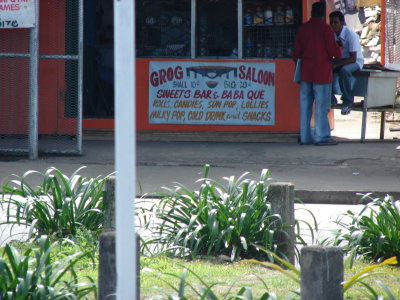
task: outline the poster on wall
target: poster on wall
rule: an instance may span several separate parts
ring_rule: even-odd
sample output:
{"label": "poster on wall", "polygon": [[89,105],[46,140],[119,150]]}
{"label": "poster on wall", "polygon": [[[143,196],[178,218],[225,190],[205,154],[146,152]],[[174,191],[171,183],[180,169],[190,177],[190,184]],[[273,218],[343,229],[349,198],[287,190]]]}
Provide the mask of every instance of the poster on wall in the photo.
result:
{"label": "poster on wall", "polygon": [[208,125],[275,125],[275,62],[206,62],[183,61],[151,61],[149,67],[149,124],[185,124]]}
{"label": "poster on wall", "polygon": [[0,29],[9,28],[30,28],[35,26],[35,0],[0,0]]}

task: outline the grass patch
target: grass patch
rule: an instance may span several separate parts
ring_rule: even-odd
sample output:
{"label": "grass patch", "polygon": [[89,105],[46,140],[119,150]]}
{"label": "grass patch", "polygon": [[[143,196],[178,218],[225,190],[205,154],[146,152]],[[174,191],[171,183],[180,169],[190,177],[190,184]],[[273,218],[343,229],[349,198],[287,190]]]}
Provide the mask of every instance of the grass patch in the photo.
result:
{"label": "grass patch", "polygon": [[[252,292],[254,299],[259,299],[266,292],[275,293],[278,299],[285,299],[300,287],[279,272],[259,265],[242,261],[230,262],[228,257],[204,258],[190,260],[170,257],[163,255],[153,257],[141,256],[140,260],[141,268],[141,299],[164,299],[175,293],[172,287],[178,288],[180,283],[180,277],[185,267],[191,271],[187,273],[186,283],[192,285],[194,289],[200,290],[204,285],[196,276],[200,277],[207,285],[213,285],[212,290],[220,300],[228,291],[230,296],[237,294],[242,287],[248,287]],[[383,288],[375,281],[378,279],[391,289],[395,299],[400,299],[400,267],[386,265],[379,268],[382,273],[379,277],[368,278],[364,281],[370,285],[381,295],[386,295]],[[98,262],[96,258],[94,262],[89,258],[85,258],[75,264],[76,276],[83,279],[89,277],[97,284],[98,272]],[[356,285],[347,291],[344,299],[358,300],[371,299],[362,285]],[[360,272],[365,268],[372,265],[366,261],[355,260],[351,269],[345,267],[345,280]],[[74,249],[70,246],[65,244],[55,246],[52,250],[55,259],[61,259]],[[186,299],[199,299],[194,291],[187,286],[185,292]],[[14,246],[21,252],[33,246],[25,243],[15,243]],[[94,295],[87,295],[87,299],[95,299]],[[388,275],[390,273],[396,274],[398,278]],[[66,276],[66,280],[71,279]]]}
{"label": "grass patch", "polygon": [[[379,282],[383,283],[385,286],[389,287],[394,296],[393,300],[394,299],[400,299],[400,269],[398,266],[387,265],[379,267],[380,277],[373,277],[367,278],[363,280],[366,284],[371,285],[374,289],[379,295],[386,295],[384,288],[380,286]],[[359,274],[365,268],[377,265],[376,263],[372,263],[367,261],[359,260],[354,260],[351,268],[345,266],[345,270],[344,279],[347,280],[356,274]],[[357,300],[368,299],[372,299],[369,294],[367,295],[364,287],[360,284],[356,284],[345,293],[345,299]],[[391,275],[389,274],[395,274],[397,278]],[[388,298],[380,298],[383,299],[390,299]]]}
{"label": "grass patch", "polygon": [[[141,298],[150,299],[154,299],[158,296],[166,297],[174,292],[170,285],[175,287],[179,287],[179,278],[184,268],[188,268],[203,280],[208,285],[214,284],[213,291],[217,297],[221,297],[233,286],[230,295],[233,295],[239,291],[241,287],[247,287],[251,288],[254,298],[259,299],[266,291],[276,293],[278,299],[287,299],[291,292],[297,290],[299,286],[277,271],[253,264],[242,262],[229,262],[216,258],[188,260],[167,257],[161,255],[153,258],[147,257],[141,257]],[[382,266],[379,270],[383,273],[380,277],[369,278],[364,281],[370,285],[381,295],[386,295],[382,287],[376,282],[377,278],[391,289],[396,299],[400,299],[400,268],[391,266]],[[366,299],[371,299],[362,285],[356,285],[346,292],[345,299],[359,300]],[[345,267],[345,280],[360,272],[366,267],[372,265],[367,262],[361,261],[355,261],[351,269]],[[201,283],[193,274],[189,272],[185,281],[199,290]],[[188,288],[185,291],[187,299],[195,299],[195,293]],[[397,278],[387,274],[392,273],[397,274]]]}
{"label": "grass patch", "polygon": [[[168,284],[179,287],[179,279],[169,274],[180,276],[184,268],[188,268],[203,280],[209,285],[215,284],[213,290],[219,298],[231,289],[232,284],[231,294],[237,293],[241,287],[247,287],[251,288],[255,297],[259,297],[266,292],[265,284],[268,287],[268,290],[281,295],[286,295],[289,290],[296,289],[295,283],[288,282],[286,277],[280,275],[279,272],[259,266],[241,262],[227,262],[220,259],[207,259],[185,260],[177,258],[171,258],[163,256],[152,257],[141,257],[141,298],[154,298],[158,295],[166,296],[173,293],[173,289]],[[193,274],[189,273],[186,281],[198,288],[202,284]],[[194,297],[195,293],[187,288],[187,298]],[[263,279],[264,283],[259,278]]]}

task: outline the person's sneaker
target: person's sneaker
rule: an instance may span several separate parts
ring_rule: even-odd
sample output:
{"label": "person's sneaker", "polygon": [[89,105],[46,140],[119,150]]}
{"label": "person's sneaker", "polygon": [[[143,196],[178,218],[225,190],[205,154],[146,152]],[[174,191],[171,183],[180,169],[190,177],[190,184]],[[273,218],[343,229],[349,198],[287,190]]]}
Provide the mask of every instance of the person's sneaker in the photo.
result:
{"label": "person's sneaker", "polygon": [[337,145],[338,143],[339,142],[335,140],[331,138],[332,139],[330,139],[326,141],[315,143],[316,146],[322,146]]}
{"label": "person's sneaker", "polygon": [[342,106],[341,113],[342,115],[346,115],[350,114],[351,110],[351,106]]}
{"label": "person's sneaker", "polygon": [[336,107],[338,103],[337,100],[332,100],[331,103],[331,108],[335,108]]}
{"label": "person's sneaker", "polygon": [[301,140],[299,136],[298,138],[298,144],[303,145],[310,145],[314,144],[311,142],[305,143],[301,142]]}

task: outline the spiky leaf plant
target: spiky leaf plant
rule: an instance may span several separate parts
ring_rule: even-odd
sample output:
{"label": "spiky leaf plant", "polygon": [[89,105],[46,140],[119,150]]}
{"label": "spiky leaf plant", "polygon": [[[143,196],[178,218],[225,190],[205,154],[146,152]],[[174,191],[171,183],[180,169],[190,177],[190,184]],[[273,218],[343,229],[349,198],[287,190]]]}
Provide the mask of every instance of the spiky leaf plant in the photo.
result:
{"label": "spiky leaf plant", "polygon": [[343,247],[344,251],[353,257],[360,256],[368,260],[372,260],[380,262],[393,256],[397,256],[397,260],[400,261],[400,200],[395,200],[393,196],[387,195],[382,198],[370,193],[362,196],[362,200],[371,201],[358,213],[348,211],[340,216],[336,221],[340,228],[334,233],[333,244]]}
{"label": "spiky leaf plant", "polygon": [[[8,181],[2,188],[2,193],[1,208],[7,212],[6,220],[2,224],[10,224],[30,226],[34,237],[39,237],[42,235],[47,235],[59,238],[67,237],[75,235],[78,229],[81,228],[95,232],[102,228],[104,220],[104,206],[103,195],[105,180],[107,177],[88,178],[78,174],[84,167],[79,168],[69,177],[56,168],[50,167],[43,173],[31,170],[24,173],[21,177],[14,175],[15,179]],[[30,177],[39,175],[44,179],[40,186],[35,187],[30,184]]]}
{"label": "spiky leaf plant", "polygon": [[[268,170],[264,169],[257,181],[248,178],[249,173],[245,173],[237,178],[233,176],[223,178],[225,185],[208,177],[209,166],[205,165],[205,176],[197,181],[201,185],[199,191],[192,191],[179,183],[173,188],[164,188],[167,192],[156,195],[161,198],[149,209],[138,210],[138,216],[143,219],[148,217],[146,225],[153,232],[153,237],[147,241],[161,247],[162,250],[168,250],[175,255],[182,256],[190,255],[194,257],[201,255],[211,256],[222,255],[228,256],[232,261],[241,258],[266,257],[265,253],[257,250],[252,244],[260,245],[274,252],[279,252],[279,244],[277,236],[283,233],[279,215],[272,215],[270,204],[267,196],[269,175]],[[283,253],[278,253],[283,257]]]}
{"label": "spiky leaf plant", "polygon": [[60,260],[55,260],[51,252],[55,244],[51,245],[50,241],[47,236],[42,236],[38,241],[38,248],[29,248],[22,254],[14,247],[8,244],[4,247],[3,254],[0,258],[0,299],[30,300],[37,299],[43,300],[48,299],[83,299],[90,295],[96,297],[97,293],[97,289],[93,279],[88,277],[84,280],[78,277],[75,271],[74,267],[77,262],[83,258],[89,255],[89,253],[76,252],[75,254],[66,256]]}

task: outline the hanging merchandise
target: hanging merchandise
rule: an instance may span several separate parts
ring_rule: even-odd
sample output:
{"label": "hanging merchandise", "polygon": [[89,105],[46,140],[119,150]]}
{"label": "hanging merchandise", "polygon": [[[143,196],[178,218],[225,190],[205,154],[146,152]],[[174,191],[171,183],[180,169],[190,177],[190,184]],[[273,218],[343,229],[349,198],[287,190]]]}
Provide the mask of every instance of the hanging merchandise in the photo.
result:
{"label": "hanging merchandise", "polygon": [[286,49],[285,48],[282,42],[278,42],[276,45],[276,57],[279,58],[284,58],[285,56]]}
{"label": "hanging merchandise", "polygon": [[253,57],[254,49],[253,44],[246,44],[245,47],[245,57]]}
{"label": "hanging merchandise", "polygon": [[286,56],[288,57],[292,57],[293,53],[293,48],[290,44],[286,46]]}
{"label": "hanging merchandise", "polygon": [[257,43],[256,52],[256,56],[259,57],[263,57],[264,55],[264,49],[263,44],[259,43],[258,45]]}
{"label": "hanging merchandise", "polygon": [[345,0],[345,3],[346,13],[351,14],[357,12],[357,5],[356,0]]}
{"label": "hanging merchandise", "polygon": [[256,24],[263,24],[264,22],[264,16],[263,11],[261,7],[257,7],[255,13],[254,12],[253,23]]}
{"label": "hanging merchandise", "polygon": [[253,43],[251,35],[248,32],[245,39],[244,52],[244,56],[247,57],[252,57],[254,53],[254,43]]}
{"label": "hanging merchandise", "polygon": [[294,24],[294,20],[293,11],[292,7],[289,5],[287,5],[285,9],[285,23],[288,24]]}
{"label": "hanging merchandise", "polygon": [[266,7],[266,8],[264,12],[264,24],[269,25],[273,25],[273,12],[271,7],[270,6]]}
{"label": "hanging merchandise", "polygon": [[231,52],[231,56],[236,57],[238,56],[238,49],[237,48],[233,48]]}
{"label": "hanging merchandise", "polygon": [[208,21],[206,17],[202,16],[199,21],[199,31],[201,35],[207,35],[208,31]]}
{"label": "hanging merchandise", "polygon": [[158,17],[157,23],[159,23],[157,24],[163,27],[167,26],[169,22],[169,18],[168,15],[162,14]]}
{"label": "hanging merchandise", "polygon": [[148,16],[145,21],[146,25],[147,25],[151,26],[156,24],[156,18],[152,16]]}
{"label": "hanging merchandise", "polygon": [[247,9],[245,14],[244,17],[244,25],[252,25],[253,23],[253,18],[252,11],[251,9]]}
{"label": "hanging merchandise", "polygon": [[199,41],[200,45],[199,55],[202,56],[207,56],[208,54],[208,49],[207,45],[208,43],[208,39],[206,35],[201,35]]}
{"label": "hanging merchandise", "polygon": [[171,24],[175,26],[179,26],[182,25],[183,21],[183,18],[177,15],[173,15],[175,16],[172,16],[171,20]]}
{"label": "hanging merchandise", "polygon": [[283,6],[278,5],[276,8],[274,15],[274,24],[277,25],[283,25],[285,22],[285,13],[282,7]]}
{"label": "hanging merchandise", "polygon": [[200,51],[199,56],[207,56],[208,55],[208,51],[207,48],[203,47],[199,49],[201,50]]}
{"label": "hanging merchandise", "polygon": [[207,44],[207,36],[205,35],[201,35],[199,41],[201,46],[205,47]]}
{"label": "hanging merchandise", "polygon": [[265,46],[264,47],[264,57],[269,58],[273,58],[274,56],[273,51],[274,53],[273,48],[273,47],[271,43],[272,42],[266,42]]}

